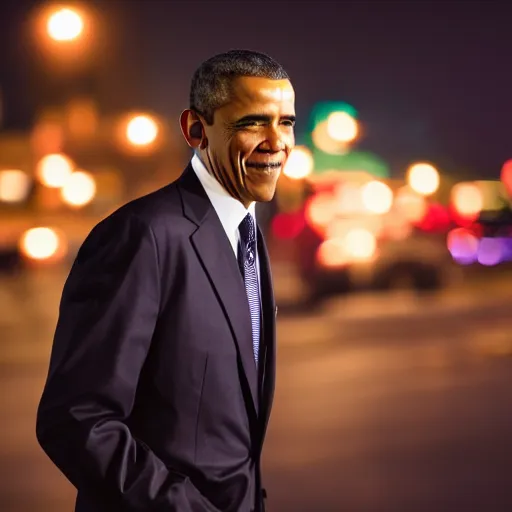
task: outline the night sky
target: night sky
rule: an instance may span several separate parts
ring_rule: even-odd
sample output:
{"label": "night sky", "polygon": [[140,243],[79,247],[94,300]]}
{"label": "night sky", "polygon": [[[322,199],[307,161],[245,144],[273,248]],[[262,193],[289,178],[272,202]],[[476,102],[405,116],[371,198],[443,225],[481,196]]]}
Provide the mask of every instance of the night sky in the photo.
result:
{"label": "night sky", "polygon": [[[426,159],[438,163],[442,169],[461,171],[497,179],[502,163],[512,156],[512,8],[501,0],[471,1],[392,1],[286,2],[270,1],[206,2],[159,0],[132,1],[106,0],[88,3],[97,7],[102,21],[102,59],[108,59],[108,85],[102,92],[106,110],[140,107],[154,109],[176,123],[181,109],[187,106],[190,77],[199,63],[213,54],[237,47],[264,51],[280,61],[290,74],[297,96],[298,140],[306,127],[309,111],[316,100],[345,100],[357,109],[365,131],[359,147],[375,152],[390,162],[394,171],[400,173],[411,160]],[[43,101],[39,91],[41,64],[32,46],[23,42],[30,7],[38,2],[18,0],[5,2],[0,9],[0,79],[5,105],[4,129],[29,127],[36,105]]]}

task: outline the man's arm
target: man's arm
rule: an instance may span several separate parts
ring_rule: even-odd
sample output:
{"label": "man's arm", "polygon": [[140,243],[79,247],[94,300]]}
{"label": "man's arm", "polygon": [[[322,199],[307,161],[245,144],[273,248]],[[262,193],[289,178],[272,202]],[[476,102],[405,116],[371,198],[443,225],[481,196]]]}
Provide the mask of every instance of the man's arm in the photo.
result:
{"label": "man's arm", "polygon": [[157,251],[153,233],[140,219],[118,212],[95,227],[81,248],[64,287],[52,352],[48,377],[38,410],[37,423],[37,438],[46,453],[77,489],[92,494],[110,496],[115,503],[120,499],[126,510],[150,510],[170,512],[216,511],[184,475],[170,469],[143,443],[134,438],[125,422],[132,409],[139,376],[150,346],[159,311],[160,285]]}

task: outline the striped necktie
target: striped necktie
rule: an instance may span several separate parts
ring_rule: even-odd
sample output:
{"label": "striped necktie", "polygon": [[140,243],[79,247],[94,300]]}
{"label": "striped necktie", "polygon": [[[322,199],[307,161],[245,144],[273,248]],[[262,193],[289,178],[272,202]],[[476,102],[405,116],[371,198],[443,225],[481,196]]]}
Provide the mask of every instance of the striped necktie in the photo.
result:
{"label": "striped necktie", "polygon": [[250,213],[248,213],[239,225],[240,241],[238,249],[238,260],[244,279],[245,285],[250,311],[252,327],[252,334],[254,355],[256,363],[258,362],[258,356],[260,337],[260,306],[259,287],[256,262],[256,250],[255,227],[254,222]]}

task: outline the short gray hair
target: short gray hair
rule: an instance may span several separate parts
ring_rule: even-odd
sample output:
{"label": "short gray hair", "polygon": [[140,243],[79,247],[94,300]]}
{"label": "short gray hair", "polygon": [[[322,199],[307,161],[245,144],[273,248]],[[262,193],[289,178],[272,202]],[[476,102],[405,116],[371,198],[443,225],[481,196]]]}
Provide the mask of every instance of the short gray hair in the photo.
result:
{"label": "short gray hair", "polygon": [[241,77],[258,77],[279,80],[290,78],[281,65],[266,54],[248,50],[232,50],[214,56],[203,62],[195,72],[192,78],[190,92],[190,109],[201,115],[208,124],[212,125],[215,111],[230,100],[231,86],[234,79]]}

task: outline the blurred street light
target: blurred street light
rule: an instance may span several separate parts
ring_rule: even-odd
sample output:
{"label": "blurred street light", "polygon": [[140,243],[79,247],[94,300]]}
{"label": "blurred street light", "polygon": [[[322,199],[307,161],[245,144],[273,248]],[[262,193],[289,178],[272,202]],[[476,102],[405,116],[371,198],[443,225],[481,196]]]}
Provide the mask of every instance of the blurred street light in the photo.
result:
{"label": "blurred street light", "polygon": [[84,22],[82,17],[76,10],[66,7],[61,7],[51,13],[48,18],[47,23],[47,32],[51,39],[60,42],[66,42],[76,40],[83,34],[84,26]]}
{"label": "blurred street light", "polygon": [[358,124],[355,118],[346,112],[334,112],[327,118],[327,132],[331,138],[337,141],[347,143],[354,141],[358,134]]}
{"label": "blurred street light", "polygon": [[41,72],[41,87],[45,86],[54,88],[58,85],[64,89],[55,91],[51,102],[55,102],[69,92],[74,80],[78,81],[89,75],[104,55],[98,52],[98,42],[103,40],[96,10],[93,6],[82,3],[71,2],[67,6],[64,2],[49,2],[38,2],[39,5],[34,7],[31,35],[33,50],[43,57]]}
{"label": "blurred street light", "polygon": [[367,229],[361,228],[353,228],[347,232],[345,236],[338,238],[330,238],[323,241],[317,249],[316,258],[321,265],[327,267],[341,267],[350,263],[370,261],[374,257],[377,247],[377,241],[375,235]]}
{"label": "blurred street light", "polygon": [[311,134],[314,145],[323,152],[330,154],[345,154],[350,150],[350,146],[358,136],[359,132],[359,126],[357,120],[350,113],[343,111],[334,111],[329,114],[327,119],[316,124]]}
{"label": "blurred street light", "polygon": [[91,174],[84,171],[74,171],[67,179],[64,185],[61,189],[61,197],[66,204],[73,207],[83,207],[92,201],[96,193],[96,183],[93,176]]}
{"label": "blurred street light", "polygon": [[440,183],[440,178],[438,170],[430,164],[426,163],[417,163],[408,168],[407,179],[410,186],[415,192],[425,196],[433,194],[438,190]]}
{"label": "blurred street light", "polygon": [[474,183],[458,183],[452,188],[451,195],[451,200],[454,208],[459,215],[465,218],[476,218],[483,208],[483,197],[480,188]]}
{"label": "blurred street light", "polygon": [[367,229],[359,228],[355,228],[348,232],[344,239],[345,250],[350,257],[356,260],[367,260],[372,258],[376,250],[377,243],[375,235]]}
{"label": "blurred street light", "polygon": [[61,243],[58,235],[53,229],[46,227],[37,227],[26,231],[21,238],[20,243],[20,250],[22,254],[30,259],[41,260],[46,260],[56,255],[59,250]]}
{"label": "blurred street light", "polygon": [[283,174],[289,178],[298,180],[306,177],[312,173],[314,164],[313,156],[308,148],[303,146],[296,146],[291,153],[283,170]]}
{"label": "blurred street light", "polygon": [[347,259],[343,239],[337,238],[324,240],[319,246],[316,253],[316,257],[319,264],[327,268],[334,267],[341,267],[347,263]]}
{"label": "blurred street light", "polygon": [[62,154],[50,154],[42,158],[37,165],[36,170],[36,174],[39,180],[46,186],[52,188],[59,188],[63,186],[73,171],[74,169],[74,163],[66,156]]}
{"label": "blurred street light", "polygon": [[158,135],[158,126],[155,120],[150,115],[138,115],[131,118],[128,123],[126,129],[126,137],[129,143],[135,146],[148,146],[154,142]]}
{"label": "blurred street light", "polygon": [[383,214],[389,212],[393,203],[393,193],[389,186],[382,182],[375,180],[369,182],[363,186],[361,195],[364,207],[370,212],[378,214]]}
{"label": "blurred street light", "polygon": [[20,170],[14,169],[10,170],[4,170],[0,171],[0,202],[17,203],[25,201],[30,193],[31,179],[29,175]]}

